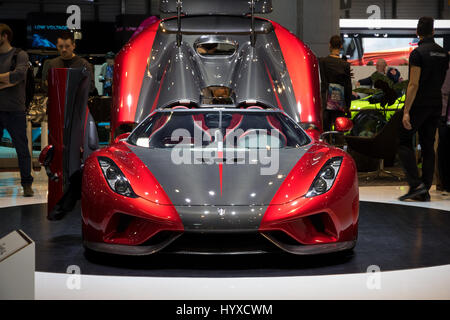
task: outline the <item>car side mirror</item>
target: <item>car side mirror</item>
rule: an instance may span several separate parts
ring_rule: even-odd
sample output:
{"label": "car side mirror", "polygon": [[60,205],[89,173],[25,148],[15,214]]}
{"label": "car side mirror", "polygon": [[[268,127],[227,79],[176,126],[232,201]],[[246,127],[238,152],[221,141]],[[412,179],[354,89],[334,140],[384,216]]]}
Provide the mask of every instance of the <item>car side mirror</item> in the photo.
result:
{"label": "car side mirror", "polygon": [[50,180],[55,181],[59,181],[59,179],[58,174],[54,173],[51,172],[50,165],[54,155],[54,149],[53,145],[47,145],[41,152],[39,156],[39,160],[40,164],[44,166],[45,168],[46,173]]}
{"label": "car side mirror", "polygon": [[329,136],[331,137],[329,143],[334,144],[336,144],[331,141],[333,140],[333,136],[335,137],[341,135],[346,132],[350,131],[353,127],[353,123],[351,119],[344,117],[338,117],[335,121],[335,131],[333,131],[323,132],[320,136],[320,141],[325,141],[325,139]]}
{"label": "car side mirror", "polygon": [[130,136],[131,132],[125,132],[127,133],[123,133],[119,135],[115,138],[114,143],[118,143],[121,140],[127,139]]}
{"label": "car side mirror", "polygon": [[48,145],[40,152],[39,159],[39,163],[44,166],[49,166],[49,165],[53,158],[54,149],[53,145]]}
{"label": "car side mirror", "polygon": [[353,123],[352,120],[346,117],[337,117],[335,123],[335,130],[339,132],[346,132],[350,131],[353,127]]}

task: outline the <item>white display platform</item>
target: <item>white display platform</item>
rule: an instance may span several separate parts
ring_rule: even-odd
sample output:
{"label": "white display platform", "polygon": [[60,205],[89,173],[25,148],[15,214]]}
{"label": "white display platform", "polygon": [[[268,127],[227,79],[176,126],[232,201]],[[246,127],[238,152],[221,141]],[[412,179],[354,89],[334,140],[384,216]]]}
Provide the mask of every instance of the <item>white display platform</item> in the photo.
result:
{"label": "white display platform", "polygon": [[17,230],[12,232],[0,239],[0,300],[25,300],[34,299],[35,295],[35,243],[21,230]]}

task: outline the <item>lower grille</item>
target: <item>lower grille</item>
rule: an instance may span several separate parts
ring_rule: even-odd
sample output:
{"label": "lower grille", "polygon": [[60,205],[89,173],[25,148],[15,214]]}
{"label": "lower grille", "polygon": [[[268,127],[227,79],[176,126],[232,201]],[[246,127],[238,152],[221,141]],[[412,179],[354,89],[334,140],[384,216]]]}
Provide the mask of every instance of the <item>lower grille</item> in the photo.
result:
{"label": "lower grille", "polygon": [[186,232],[160,252],[176,253],[180,254],[184,253],[189,254],[220,254],[224,255],[231,254],[252,254],[281,251],[276,246],[266,239],[259,232],[245,233],[192,233]]}

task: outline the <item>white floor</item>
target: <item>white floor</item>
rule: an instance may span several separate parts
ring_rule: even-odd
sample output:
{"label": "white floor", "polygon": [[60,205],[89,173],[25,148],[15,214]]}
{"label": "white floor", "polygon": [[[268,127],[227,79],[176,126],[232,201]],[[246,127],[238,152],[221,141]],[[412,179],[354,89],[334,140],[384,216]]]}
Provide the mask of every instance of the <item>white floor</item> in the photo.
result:
{"label": "white floor", "polygon": [[[35,272],[35,299],[184,299],[189,300],[198,299],[202,300],[219,299],[266,299],[270,300],[285,299],[450,299],[450,265],[428,268],[386,272],[369,269],[367,273],[323,276],[277,277],[235,278],[182,278],[128,277],[96,276]],[[0,173],[0,207],[45,203],[47,199],[47,179],[42,169],[39,173],[35,173],[35,196],[31,198],[24,198],[18,173]],[[434,187],[431,192],[432,201],[427,203],[409,202],[401,202],[396,199],[407,191],[407,187],[377,186],[377,187],[360,187],[360,200],[434,208],[450,212],[450,195],[436,191]]]}
{"label": "white floor", "polygon": [[35,193],[34,197],[23,197],[23,190],[20,183],[20,172],[0,172],[0,208],[21,205],[25,205],[47,203],[48,185],[48,179],[44,169],[37,172],[33,172],[34,181],[32,186]]}
{"label": "white floor", "polygon": [[398,197],[408,192],[408,186],[375,186],[371,187],[365,186],[367,187],[359,187],[360,195],[360,200],[363,201],[377,202],[388,203],[413,206],[420,207],[438,209],[443,210],[450,211],[450,193],[437,191],[434,185],[430,191],[431,198],[431,202],[399,201]]}
{"label": "white floor", "polygon": [[301,300],[324,299],[350,300],[359,299],[363,300],[374,299],[450,299],[450,265],[436,267],[401,271],[360,274],[353,274],[322,276],[246,278],[167,278],[145,277],[79,276],[36,272],[36,299],[116,299],[151,300]]}

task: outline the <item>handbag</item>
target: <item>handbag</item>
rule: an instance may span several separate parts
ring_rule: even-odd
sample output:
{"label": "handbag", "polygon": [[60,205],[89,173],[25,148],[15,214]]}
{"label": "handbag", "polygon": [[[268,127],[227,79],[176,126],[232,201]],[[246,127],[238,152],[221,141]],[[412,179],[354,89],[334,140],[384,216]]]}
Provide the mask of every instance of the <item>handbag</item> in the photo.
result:
{"label": "handbag", "polygon": [[342,85],[334,83],[329,83],[328,85],[326,109],[329,110],[345,112],[345,99],[344,88]]}

